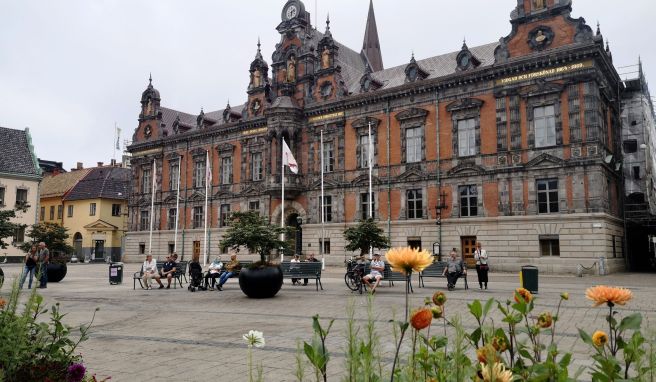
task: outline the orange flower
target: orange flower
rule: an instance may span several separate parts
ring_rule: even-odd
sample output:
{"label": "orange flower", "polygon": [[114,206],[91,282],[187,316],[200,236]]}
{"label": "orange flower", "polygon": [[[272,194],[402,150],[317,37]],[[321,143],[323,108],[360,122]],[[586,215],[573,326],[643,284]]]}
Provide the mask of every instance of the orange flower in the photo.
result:
{"label": "orange flower", "polygon": [[528,303],[532,301],[533,297],[531,293],[531,292],[524,288],[517,288],[515,292],[516,292],[514,299],[518,304],[520,301],[518,295],[522,298],[523,302]]}
{"label": "orange flower", "polygon": [[505,352],[508,348],[508,345],[505,339],[506,338],[496,336],[493,340],[492,345],[495,350],[501,353]]}
{"label": "orange flower", "polygon": [[427,328],[431,324],[433,316],[433,312],[428,308],[421,308],[414,311],[411,316],[410,321],[413,328],[417,330],[421,330]]}
{"label": "orange flower", "polygon": [[489,343],[483,347],[477,349],[476,352],[478,361],[482,364],[487,364],[489,360],[490,362],[498,362],[498,357],[496,349]]}
{"label": "orange flower", "polygon": [[595,346],[598,347],[603,347],[608,341],[608,337],[606,333],[602,331],[595,331],[593,335],[592,336],[592,340]]}
{"label": "orange flower", "polygon": [[413,271],[420,272],[427,267],[433,262],[433,256],[427,251],[422,251],[408,247],[403,248],[394,248],[387,252],[385,257],[393,270],[407,275]]}
{"label": "orange flower", "polygon": [[438,306],[442,306],[447,301],[447,297],[446,296],[443,292],[439,291],[437,292],[435,292],[432,298],[433,303]]}
{"label": "orange flower", "polygon": [[490,364],[482,368],[482,378],[484,382],[511,382],[513,379],[513,375],[511,371],[506,369],[504,365],[499,362],[495,362],[494,365]]}
{"label": "orange flower", "polygon": [[594,302],[594,306],[598,306],[604,304],[604,303],[610,306],[619,305],[625,305],[633,296],[631,291],[627,288],[607,286],[603,285],[593,287],[586,289],[586,298]]}
{"label": "orange flower", "polygon": [[538,318],[537,325],[541,328],[550,328],[553,322],[553,318],[550,312],[543,312]]}
{"label": "orange flower", "polygon": [[5,300],[2,298],[0,298],[0,309],[3,309],[4,308],[6,304],[6,300]]}

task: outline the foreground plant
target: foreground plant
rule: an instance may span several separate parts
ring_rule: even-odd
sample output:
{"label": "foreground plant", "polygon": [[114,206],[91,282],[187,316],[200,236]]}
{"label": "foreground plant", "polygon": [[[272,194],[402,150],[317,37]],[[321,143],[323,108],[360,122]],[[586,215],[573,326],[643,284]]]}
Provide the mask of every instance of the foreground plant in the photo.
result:
{"label": "foreground plant", "polygon": [[[248,347],[249,382],[254,382],[253,373],[252,347],[261,348],[265,346],[265,340],[262,332],[253,330],[251,330],[242,336]],[[262,380],[262,370],[260,365],[258,368],[258,375],[257,380],[260,381]]]}

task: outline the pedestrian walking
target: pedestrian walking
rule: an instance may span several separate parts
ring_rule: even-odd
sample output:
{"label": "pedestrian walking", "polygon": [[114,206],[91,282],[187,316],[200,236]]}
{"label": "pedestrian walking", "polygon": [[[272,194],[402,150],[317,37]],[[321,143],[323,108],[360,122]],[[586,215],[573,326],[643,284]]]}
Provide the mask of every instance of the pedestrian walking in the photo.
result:
{"label": "pedestrian walking", "polygon": [[474,253],[474,258],[476,262],[476,268],[480,290],[484,287],[487,291],[488,287],[488,273],[489,269],[488,260],[488,254],[486,250],[482,248],[482,244],[479,240],[476,245],[476,249]]}

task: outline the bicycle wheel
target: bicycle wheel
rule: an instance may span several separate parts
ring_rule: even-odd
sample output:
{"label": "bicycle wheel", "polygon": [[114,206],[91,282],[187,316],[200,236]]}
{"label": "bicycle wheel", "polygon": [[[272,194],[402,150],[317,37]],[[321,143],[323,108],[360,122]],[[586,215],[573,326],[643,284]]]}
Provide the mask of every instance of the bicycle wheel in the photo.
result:
{"label": "bicycle wheel", "polygon": [[352,274],[347,272],[344,277],[345,282],[348,288],[353,291],[358,291],[360,288],[360,286],[356,279],[354,278]]}

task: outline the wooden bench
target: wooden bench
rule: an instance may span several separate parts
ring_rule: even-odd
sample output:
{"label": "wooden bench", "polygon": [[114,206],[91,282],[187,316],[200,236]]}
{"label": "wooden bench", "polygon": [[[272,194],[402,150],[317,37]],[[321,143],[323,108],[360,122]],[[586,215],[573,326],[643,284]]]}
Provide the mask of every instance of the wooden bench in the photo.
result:
{"label": "wooden bench", "polygon": [[[176,289],[178,284],[182,287],[183,283],[182,279],[186,272],[188,265],[188,261],[181,261],[176,264],[176,270],[173,275],[173,279],[174,289]],[[133,290],[136,290],[136,282],[138,281],[142,289],[146,289],[142,282],[143,274],[143,269],[138,270],[140,271],[134,273],[133,278]],[[160,274],[164,264],[164,261],[157,261],[157,270]],[[140,267],[143,268],[143,263]]]}
{"label": "wooden bench", "polygon": [[[419,274],[419,287],[425,287],[424,282],[424,278],[446,278],[444,271],[447,265],[447,262],[435,262],[430,265],[421,272]],[[467,274],[466,273],[462,274],[458,277],[464,280],[465,289],[469,289],[467,279]]]}
{"label": "wooden bench", "polygon": [[[388,281],[390,287],[394,287],[394,281],[399,281],[406,283],[406,288],[408,293],[414,293],[411,281],[412,277],[412,273],[410,276],[410,282],[406,282],[409,278],[401,272],[392,271],[392,270],[389,264],[385,263],[385,268],[383,274],[383,281]],[[366,263],[365,268],[364,275],[367,275],[371,272],[370,263]]]}
{"label": "wooden bench", "polygon": [[322,266],[321,262],[296,262],[284,261],[280,264],[283,271],[283,279],[287,278],[298,279],[315,279],[316,289],[318,291],[320,286],[322,291],[323,289],[321,282],[321,278]]}

